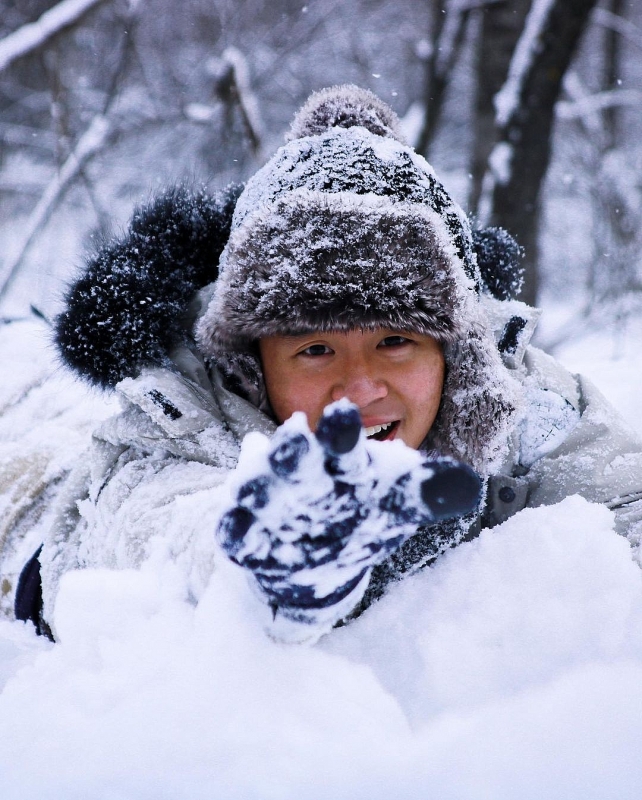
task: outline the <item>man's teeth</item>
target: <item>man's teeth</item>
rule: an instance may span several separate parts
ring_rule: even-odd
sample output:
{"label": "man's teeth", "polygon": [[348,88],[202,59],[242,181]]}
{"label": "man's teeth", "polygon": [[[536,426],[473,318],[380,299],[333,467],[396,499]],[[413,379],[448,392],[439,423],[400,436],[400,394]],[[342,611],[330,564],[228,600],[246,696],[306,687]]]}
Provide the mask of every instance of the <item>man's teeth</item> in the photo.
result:
{"label": "man's teeth", "polygon": [[390,423],[385,423],[381,425],[377,425],[370,427],[365,428],[366,437],[369,437],[382,431],[382,430],[386,430],[392,426],[393,422],[388,422]]}

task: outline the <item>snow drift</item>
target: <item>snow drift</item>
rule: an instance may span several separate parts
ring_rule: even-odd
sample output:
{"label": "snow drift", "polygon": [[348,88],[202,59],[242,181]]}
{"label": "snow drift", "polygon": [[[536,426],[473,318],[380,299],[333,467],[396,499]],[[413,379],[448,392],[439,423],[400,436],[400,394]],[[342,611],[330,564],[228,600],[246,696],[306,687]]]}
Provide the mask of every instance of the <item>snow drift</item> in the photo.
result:
{"label": "snow drift", "polygon": [[[315,647],[277,644],[265,636],[241,569],[223,560],[198,606],[188,603],[180,569],[159,545],[141,571],[89,571],[70,573],[63,580],[56,610],[59,643],[53,646],[24,624],[0,621],[0,794],[4,800],[277,800],[435,798],[442,800],[509,800],[638,798],[642,789],[642,574],[626,541],[613,532],[611,513],[573,496],[556,506],[526,510],[502,525],[446,553],[435,565],[396,585],[358,620],[325,636]],[[24,395],[19,408],[3,413],[0,437],[10,452],[63,443],[55,460],[65,464],[76,458],[93,420],[110,412],[110,407],[55,370],[31,333],[11,324],[1,329],[3,352],[13,354],[0,396],[5,408]],[[621,387],[636,388],[622,376],[636,375],[629,361],[622,365]]]}
{"label": "snow drift", "polygon": [[4,689],[0,699],[0,773],[3,777],[3,798],[410,798],[570,798],[638,797],[642,781],[638,744],[642,729],[642,573],[631,559],[628,543],[611,531],[611,513],[573,496],[557,506],[528,511],[446,554],[436,565],[395,586],[386,597],[350,626],[333,631],[314,647],[278,645],[265,637],[248,601],[244,577],[233,564],[222,564],[199,606],[193,609],[181,596],[172,563],[153,558],[142,571],[83,571],[65,576],[56,611],[61,642],[54,646],[32,637],[21,623],[0,626]]}

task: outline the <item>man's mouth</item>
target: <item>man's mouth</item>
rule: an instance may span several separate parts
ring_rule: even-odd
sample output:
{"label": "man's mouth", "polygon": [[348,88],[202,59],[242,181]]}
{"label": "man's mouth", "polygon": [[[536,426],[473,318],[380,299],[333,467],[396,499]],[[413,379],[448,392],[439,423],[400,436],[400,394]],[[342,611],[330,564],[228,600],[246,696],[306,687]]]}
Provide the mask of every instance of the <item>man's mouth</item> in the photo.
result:
{"label": "man's mouth", "polygon": [[366,437],[369,439],[373,439],[379,441],[387,440],[393,438],[399,425],[399,420],[386,423],[365,428]]}

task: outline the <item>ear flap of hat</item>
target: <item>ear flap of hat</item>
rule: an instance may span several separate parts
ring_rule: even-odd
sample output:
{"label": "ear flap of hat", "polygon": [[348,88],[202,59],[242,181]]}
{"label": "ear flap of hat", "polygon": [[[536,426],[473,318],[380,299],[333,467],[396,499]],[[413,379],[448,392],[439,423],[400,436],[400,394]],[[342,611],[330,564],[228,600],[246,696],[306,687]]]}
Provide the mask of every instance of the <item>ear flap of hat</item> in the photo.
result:
{"label": "ear flap of hat", "polygon": [[87,380],[104,388],[112,387],[122,379],[136,375],[142,366],[162,364],[173,347],[188,336],[189,328],[185,318],[195,291],[217,278],[219,257],[229,237],[233,211],[242,186],[231,186],[220,195],[213,196],[203,191],[194,192],[182,187],[167,190],[148,205],[137,210],[125,236],[109,243],[89,261],[86,269],[67,291],[65,309],[56,320],[54,333],[56,346],[63,363]]}
{"label": "ear flap of hat", "polygon": [[500,466],[507,453],[510,430],[516,414],[522,403],[523,390],[520,383],[504,367],[492,337],[482,324],[471,326],[466,338],[445,347],[447,374],[440,408],[429,437],[428,446],[468,462],[482,475],[487,475]]}

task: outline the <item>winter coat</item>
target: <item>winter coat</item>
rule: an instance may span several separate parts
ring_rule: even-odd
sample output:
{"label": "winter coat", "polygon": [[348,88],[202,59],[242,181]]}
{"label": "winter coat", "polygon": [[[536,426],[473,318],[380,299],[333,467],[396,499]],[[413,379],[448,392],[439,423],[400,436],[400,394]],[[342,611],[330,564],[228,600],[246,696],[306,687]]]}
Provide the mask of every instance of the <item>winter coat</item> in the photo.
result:
{"label": "winter coat", "polygon": [[[236,464],[243,436],[254,430],[270,435],[277,426],[271,417],[243,396],[242,386],[235,390],[214,364],[207,364],[190,335],[171,339],[163,352],[149,348],[142,367],[140,349],[127,349],[120,325],[107,334],[103,325],[102,339],[83,364],[99,376],[118,363],[116,386],[124,411],[97,427],[88,456],[72,471],[59,497],[59,511],[40,552],[44,618],[55,626],[54,605],[61,577],[70,569],[97,567],[120,569],[140,566],[145,559],[170,557],[178,565],[187,594],[197,602],[214,572],[217,559],[223,558],[213,539],[218,510],[227,497],[224,484]],[[526,404],[512,433],[507,459],[487,480],[487,504],[466,535],[500,523],[524,508],[552,504],[574,493],[614,509],[617,529],[637,546],[642,528],[642,446],[597,390],[586,378],[572,375],[548,355],[530,345],[539,312],[515,300],[500,300],[489,295],[480,299],[506,369],[523,387]],[[186,249],[174,206],[165,198],[146,212],[144,230],[149,230],[149,218],[165,217],[162,228],[174,232],[162,241],[147,236],[147,252],[141,253],[141,241],[133,236],[93,262],[88,274],[90,284],[108,287],[110,318],[118,318],[114,311],[123,279],[150,302],[139,306],[129,328],[147,330],[171,311],[166,298],[164,310],[153,303],[168,291],[163,286],[156,294],[142,273],[164,248],[173,248],[175,263]],[[430,537],[423,542],[411,540],[373,576],[373,582],[387,583],[428,563],[462,537]],[[207,284],[181,317],[184,332],[189,331],[207,307],[212,288]],[[86,329],[89,342],[94,322],[90,311],[70,295],[75,330]],[[218,217],[209,215],[209,229],[225,230]],[[203,199],[191,200],[191,225]],[[111,334],[113,347],[104,347]]]}
{"label": "winter coat", "polygon": [[[117,569],[139,567],[146,559],[171,559],[178,567],[186,594],[197,602],[215,571],[217,559],[224,558],[214,541],[214,529],[221,504],[227,500],[225,481],[236,466],[242,438],[252,430],[271,434],[277,426],[257,398],[249,398],[237,374],[225,375],[200,352],[189,332],[208,306],[212,288],[208,269],[224,242],[234,195],[215,202],[206,195],[169,194],[135,217],[129,237],[103,250],[75,285],[58,328],[58,338],[77,359],[76,369],[101,384],[114,386],[122,401],[124,411],[97,427],[88,455],[70,474],[58,496],[57,517],[45,537],[39,556],[43,618],[55,629],[54,605],[61,577],[71,569],[98,567]],[[497,525],[524,508],[553,504],[574,493],[614,509],[617,529],[637,548],[642,530],[642,443],[631,433],[595,387],[583,377],[571,375],[553,359],[530,345],[539,312],[515,300],[501,300],[488,294],[478,300],[506,371],[522,387],[525,400],[502,464],[487,478],[487,501],[479,517],[457,532],[422,531],[372,574],[373,587],[362,608],[382,593],[387,583],[430,563],[444,550],[484,528]],[[152,270],[166,260],[175,267],[171,276],[159,280]],[[123,316],[121,297],[127,296],[127,313]]]}

